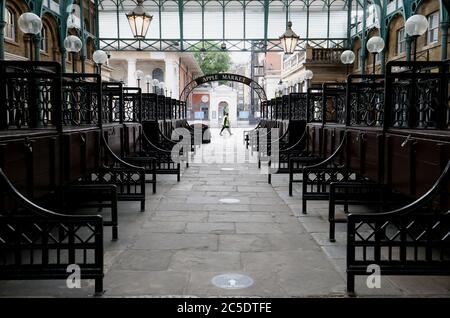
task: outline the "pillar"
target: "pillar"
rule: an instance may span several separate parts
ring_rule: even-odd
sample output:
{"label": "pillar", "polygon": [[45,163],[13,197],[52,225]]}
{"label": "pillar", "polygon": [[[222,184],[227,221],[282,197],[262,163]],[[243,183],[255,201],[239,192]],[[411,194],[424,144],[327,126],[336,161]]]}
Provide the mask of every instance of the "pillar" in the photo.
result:
{"label": "pillar", "polygon": [[176,61],[169,59],[168,58],[165,62],[165,81],[167,92],[167,96],[170,96],[170,90],[172,93],[172,97],[176,97],[179,96],[179,80],[176,75],[179,73],[177,72],[178,66],[176,62]]}
{"label": "pillar", "polygon": [[135,87],[137,86],[137,82],[135,78],[136,66],[136,59],[127,59],[128,66],[127,71],[127,86],[130,87]]}

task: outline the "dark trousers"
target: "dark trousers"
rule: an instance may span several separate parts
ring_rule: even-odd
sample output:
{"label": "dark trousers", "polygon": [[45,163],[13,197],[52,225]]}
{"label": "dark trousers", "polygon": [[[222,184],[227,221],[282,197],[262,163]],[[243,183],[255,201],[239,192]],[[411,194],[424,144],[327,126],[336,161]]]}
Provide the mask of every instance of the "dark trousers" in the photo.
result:
{"label": "dark trousers", "polygon": [[225,129],[227,129],[230,135],[232,135],[231,131],[229,126],[223,126],[220,132],[221,135],[222,133]]}

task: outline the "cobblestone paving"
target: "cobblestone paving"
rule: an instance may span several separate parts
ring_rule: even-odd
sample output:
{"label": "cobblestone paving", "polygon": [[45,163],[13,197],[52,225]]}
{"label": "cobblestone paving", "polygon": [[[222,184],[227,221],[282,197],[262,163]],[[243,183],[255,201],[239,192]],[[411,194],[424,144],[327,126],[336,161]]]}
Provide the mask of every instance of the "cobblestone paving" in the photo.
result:
{"label": "cobblestone paving", "polygon": [[[218,136],[218,130],[212,129],[212,144],[204,145],[196,153],[190,167],[183,171],[181,182],[177,183],[175,176],[159,176],[157,194],[147,193],[147,211],[140,213],[138,204],[120,203],[119,238],[118,242],[111,242],[108,229],[105,230],[105,297],[130,296],[242,296],[269,297],[345,297],[345,224],[337,224],[337,243],[328,242],[327,203],[323,202],[310,203],[307,216],[300,214],[300,189],[295,186],[294,197],[288,197],[287,175],[274,175],[272,185],[267,184],[267,176],[257,169],[256,156],[246,155],[242,139],[243,129],[233,129],[234,136]],[[365,278],[357,278],[356,289],[359,296],[450,296],[450,282],[448,278],[424,277],[382,277],[382,289],[368,289],[365,285]],[[64,281],[14,281],[0,283],[0,296],[90,296],[93,292],[93,282],[83,282],[82,289],[67,289]],[[255,281],[250,288],[229,290],[216,287],[211,283],[212,277],[226,273],[238,273],[248,275]]]}

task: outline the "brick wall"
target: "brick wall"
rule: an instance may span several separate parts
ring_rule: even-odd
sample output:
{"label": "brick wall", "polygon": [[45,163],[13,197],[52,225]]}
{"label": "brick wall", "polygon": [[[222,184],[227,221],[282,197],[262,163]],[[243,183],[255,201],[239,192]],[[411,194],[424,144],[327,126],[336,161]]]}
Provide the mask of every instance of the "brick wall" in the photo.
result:
{"label": "brick wall", "polygon": [[[402,14],[399,13],[390,20],[387,31],[385,54],[385,61],[398,60],[406,60],[406,52],[398,53],[397,48],[397,31],[404,27],[405,21]],[[438,37],[438,42],[427,45],[427,35],[425,34],[419,37],[417,41],[417,52],[418,60],[441,60],[441,31],[439,26]],[[417,9],[416,13],[426,16],[434,12],[439,12],[439,1],[433,0],[423,0],[421,4]],[[372,67],[373,57],[370,53],[366,51],[366,73],[372,73]],[[361,46],[361,41],[357,38],[355,38],[353,44],[353,50],[356,56],[358,50]],[[353,70],[356,73],[361,73],[361,71],[358,67],[358,56],[356,57]],[[374,29],[369,32],[367,39],[374,35],[378,35],[378,29]],[[376,72],[380,73],[380,65],[376,65]],[[413,54],[413,46],[411,49]]]}
{"label": "brick wall", "polygon": [[[15,42],[5,38],[5,52],[11,54],[13,58],[25,57],[26,59],[30,58],[29,40],[20,30],[18,26],[17,20],[22,13],[30,11],[24,0],[6,0],[6,7],[10,9],[15,13],[16,21],[16,26],[15,30],[16,36]],[[47,40],[48,48],[47,52],[41,51],[40,58],[43,61],[55,61],[61,63],[62,55],[60,48],[59,37],[59,27],[55,17],[48,13],[47,13],[42,16],[43,27],[47,30],[48,42]],[[84,19],[88,26],[87,30],[91,33],[95,35],[95,7],[90,0],[84,0]],[[87,54],[88,58],[85,64],[86,72],[95,72],[95,65],[92,60],[92,56],[94,49],[95,51],[93,39],[89,39],[86,41],[87,49]],[[72,71],[72,64],[69,57],[67,57],[66,66],[67,71]],[[79,59],[79,55],[77,55],[77,71],[81,72],[81,63]]]}

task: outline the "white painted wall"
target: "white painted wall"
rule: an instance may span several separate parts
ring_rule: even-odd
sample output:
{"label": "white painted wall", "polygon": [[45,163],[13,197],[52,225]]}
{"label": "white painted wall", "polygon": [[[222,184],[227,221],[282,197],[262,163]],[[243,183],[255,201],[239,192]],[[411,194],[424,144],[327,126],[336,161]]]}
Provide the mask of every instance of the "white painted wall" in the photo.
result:
{"label": "white painted wall", "polygon": [[266,85],[265,89],[267,97],[269,100],[275,97],[275,95],[276,89],[280,80],[280,76],[278,75],[274,76],[266,76]]}
{"label": "white painted wall", "polygon": [[[219,109],[219,105],[221,102],[225,102],[228,104],[230,125],[232,127],[230,128],[237,127],[237,91],[233,90],[230,86],[220,85],[213,89],[210,96],[211,99],[209,111],[210,124],[209,122],[210,127],[221,127],[222,123],[218,122]],[[217,115],[213,119],[213,111]]]}
{"label": "white painted wall", "polygon": [[[159,68],[164,72],[164,81],[166,85],[167,95],[169,97],[171,92],[173,98],[178,98],[180,93],[179,76],[179,53],[149,52],[111,52],[111,57],[109,61],[109,64],[113,70],[112,75],[113,80],[121,81],[122,80],[130,87],[137,87],[137,82],[134,75],[137,70],[142,70],[145,75],[152,74],[154,69]],[[143,92],[147,92],[147,85],[145,80],[141,80],[140,85]],[[153,86],[150,84],[150,92],[153,92]]]}

